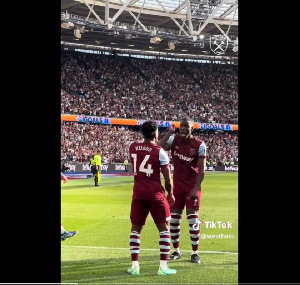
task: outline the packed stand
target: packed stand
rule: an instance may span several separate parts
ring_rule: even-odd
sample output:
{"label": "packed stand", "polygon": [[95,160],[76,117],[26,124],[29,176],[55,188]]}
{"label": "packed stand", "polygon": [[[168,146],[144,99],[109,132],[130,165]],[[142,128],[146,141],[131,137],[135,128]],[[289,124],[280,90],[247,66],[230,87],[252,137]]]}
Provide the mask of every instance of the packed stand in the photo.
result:
{"label": "packed stand", "polygon": [[186,62],[130,58],[124,57],[98,55],[63,51],[61,57],[61,112],[71,114],[123,118],[146,119],[177,121],[185,114],[193,118],[196,122],[207,123],[238,124],[238,71],[235,65],[205,64]]}
{"label": "packed stand", "polygon": [[[75,162],[89,162],[90,157],[94,155],[99,148],[102,152],[102,163],[119,163],[123,162],[125,158],[129,159],[128,154],[130,144],[135,141],[143,142],[143,138],[137,127],[122,126],[99,125],[86,123],[68,122],[63,121],[61,124],[61,160],[64,162],[74,161]],[[202,132],[194,130],[193,135],[203,140],[207,146],[207,162],[215,162],[221,165],[227,161],[238,165],[238,136],[233,132],[222,132],[206,131]],[[159,131],[159,139],[166,133],[166,128]],[[171,152],[167,151],[168,154],[171,162]]]}

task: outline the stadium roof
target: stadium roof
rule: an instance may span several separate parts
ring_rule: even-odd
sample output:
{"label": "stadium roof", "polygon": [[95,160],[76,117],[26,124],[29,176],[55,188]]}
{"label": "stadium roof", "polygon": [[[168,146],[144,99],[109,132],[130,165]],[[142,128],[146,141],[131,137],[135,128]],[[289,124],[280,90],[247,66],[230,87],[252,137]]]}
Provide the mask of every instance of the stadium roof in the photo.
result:
{"label": "stadium roof", "polygon": [[104,46],[114,48],[186,54],[193,54],[209,56],[238,57],[237,47],[238,29],[238,0],[232,0],[108,0],[61,0],[61,19],[62,23],[61,34],[61,41],[65,42],[89,45]]}

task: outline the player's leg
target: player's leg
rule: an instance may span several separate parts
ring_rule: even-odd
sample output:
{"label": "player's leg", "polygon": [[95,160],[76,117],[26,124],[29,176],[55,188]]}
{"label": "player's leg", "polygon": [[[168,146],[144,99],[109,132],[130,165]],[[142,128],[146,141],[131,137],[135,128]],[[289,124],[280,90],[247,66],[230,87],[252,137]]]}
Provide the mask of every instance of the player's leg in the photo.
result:
{"label": "player's leg", "polygon": [[139,263],[139,259],[140,239],[140,234],[142,230],[142,226],[140,225],[138,225],[132,224],[130,236],[130,247],[131,259],[132,263],[131,268],[128,269],[127,272],[133,275],[139,275],[139,270],[140,268]]}
{"label": "player's leg", "polygon": [[66,240],[68,238],[72,237],[77,234],[77,231],[70,231],[70,232],[65,230],[61,222],[61,241]]}
{"label": "player's leg", "polygon": [[92,164],[90,167],[90,170],[94,178],[95,173],[94,175],[94,166]]}
{"label": "player's leg", "polygon": [[96,168],[97,167],[93,166],[93,172],[95,187],[96,185],[96,174],[97,170],[96,172]]}
{"label": "player's leg", "polygon": [[95,187],[99,186],[98,181],[98,166],[96,166],[95,169],[95,176],[94,177]]}
{"label": "player's leg", "polygon": [[130,249],[132,265],[127,271],[129,273],[133,275],[139,275],[140,266],[139,265],[139,259],[140,239],[140,235],[142,228],[145,223],[149,210],[148,208],[147,201],[143,200],[136,199],[132,199],[130,218],[132,224],[130,236]]}
{"label": "player's leg", "polygon": [[150,201],[150,212],[156,225],[159,232],[159,237],[160,259],[160,265],[157,274],[160,275],[171,275],[176,273],[177,271],[173,269],[168,268],[167,263],[168,258],[170,250],[170,235],[168,226],[168,222],[170,219],[170,214],[169,205],[167,200],[164,196],[164,200],[156,200]]}
{"label": "player's leg", "polygon": [[179,188],[174,186],[174,191],[175,203],[174,205],[170,207],[171,215],[170,226],[170,230],[171,240],[173,245],[174,251],[169,257],[169,260],[175,260],[180,258],[181,256],[179,247],[180,243],[179,244],[180,238],[180,228],[182,217],[182,213],[185,206],[185,193],[181,191],[180,190]]}
{"label": "player's leg", "polygon": [[[191,258],[191,262],[194,263],[200,263],[201,261],[198,253],[199,243],[200,230],[199,217],[200,202],[201,196],[201,190],[199,190],[198,193],[198,198],[193,201],[192,201],[187,198],[188,194],[186,196],[186,212],[187,218],[189,225],[189,230],[191,242],[192,249]],[[197,226],[193,227],[196,223]]]}
{"label": "player's leg", "polygon": [[99,170],[98,175],[98,183],[102,182],[101,181],[101,172]]}

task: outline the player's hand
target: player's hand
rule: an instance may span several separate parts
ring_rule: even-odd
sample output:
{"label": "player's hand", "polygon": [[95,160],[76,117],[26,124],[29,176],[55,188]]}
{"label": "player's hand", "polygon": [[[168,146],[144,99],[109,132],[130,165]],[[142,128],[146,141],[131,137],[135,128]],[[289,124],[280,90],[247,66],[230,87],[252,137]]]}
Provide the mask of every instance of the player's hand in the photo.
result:
{"label": "player's hand", "polygon": [[169,131],[171,134],[175,132],[175,126],[176,125],[172,124],[169,126]]}
{"label": "player's hand", "polygon": [[188,199],[192,201],[195,201],[193,200],[198,199],[198,193],[199,189],[197,188],[193,188],[193,189],[189,194]]}
{"label": "player's hand", "polygon": [[170,206],[173,206],[175,202],[175,198],[173,194],[169,195],[168,194],[167,200]]}

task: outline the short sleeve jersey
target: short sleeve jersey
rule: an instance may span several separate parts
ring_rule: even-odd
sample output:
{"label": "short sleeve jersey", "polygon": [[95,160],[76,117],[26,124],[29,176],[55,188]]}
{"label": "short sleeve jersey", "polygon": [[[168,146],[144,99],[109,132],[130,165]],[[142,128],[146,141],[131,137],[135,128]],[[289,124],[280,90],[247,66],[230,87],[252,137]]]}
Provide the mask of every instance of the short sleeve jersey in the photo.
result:
{"label": "short sleeve jersey", "polygon": [[170,137],[167,143],[171,146],[171,152],[174,168],[173,176],[174,186],[177,185],[191,187],[195,185],[197,179],[198,167],[198,157],[206,158],[206,146],[204,142],[198,138],[194,137],[188,142],[183,142],[180,135],[170,136]]}
{"label": "short sleeve jersey", "polygon": [[99,155],[95,155],[94,157],[94,161],[98,167],[99,166],[101,165],[101,156]]}
{"label": "short sleeve jersey", "polygon": [[135,142],[130,145],[129,150],[130,157],[132,165],[134,177],[133,196],[131,196],[135,199],[162,200],[165,195],[165,191],[162,185],[160,176],[161,168],[169,166],[169,159],[164,149],[159,146],[152,143],[137,143]]}

